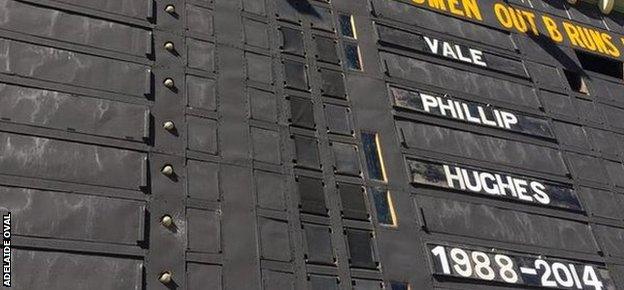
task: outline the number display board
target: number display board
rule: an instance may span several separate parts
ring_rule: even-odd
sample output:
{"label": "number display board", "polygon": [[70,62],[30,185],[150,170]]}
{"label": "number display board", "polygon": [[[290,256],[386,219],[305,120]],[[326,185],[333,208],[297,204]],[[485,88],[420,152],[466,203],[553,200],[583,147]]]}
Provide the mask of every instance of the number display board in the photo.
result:
{"label": "number display board", "polygon": [[549,206],[578,211],[582,211],[582,207],[574,190],[564,185],[532,178],[498,172],[442,163],[412,159],[406,159],[411,175],[411,183],[421,184],[473,193],[493,196],[506,199],[510,199],[542,206]]}
{"label": "number display board", "polygon": [[524,255],[508,252],[487,250],[482,248],[462,246],[452,246],[433,244],[426,244],[431,259],[434,275],[438,275],[497,282],[508,284],[523,285],[535,287],[545,287],[559,289],[604,290],[612,290],[616,289],[607,269],[601,266],[593,264],[588,264],[570,260],[543,258],[537,255]]}
{"label": "number display board", "polygon": [[409,90],[390,86],[390,90],[395,106],[409,110],[416,111],[485,126],[493,127],[505,130],[541,137],[554,138],[550,125],[546,119],[531,116],[487,105],[469,101],[465,101],[445,95],[428,92]]}

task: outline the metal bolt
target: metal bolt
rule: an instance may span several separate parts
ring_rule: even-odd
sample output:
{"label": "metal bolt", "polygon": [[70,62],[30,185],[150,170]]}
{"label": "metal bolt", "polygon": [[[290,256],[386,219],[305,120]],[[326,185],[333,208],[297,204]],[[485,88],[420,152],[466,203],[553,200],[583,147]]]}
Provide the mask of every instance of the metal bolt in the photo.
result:
{"label": "metal bolt", "polygon": [[167,5],[165,8],[165,11],[168,13],[173,14],[177,11],[175,11],[175,6],[170,4],[171,5]]}
{"label": "metal bolt", "polygon": [[164,47],[167,51],[172,52],[175,50],[175,47],[173,42],[166,42],[164,45]]}
{"label": "metal bolt", "polygon": [[172,166],[170,165],[165,165],[161,170],[162,174],[169,176],[171,176],[174,172],[174,170]]}
{"label": "metal bolt", "polygon": [[159,276],[159,281],[164,284],[169,284],[172,280],[172,273],[168,271],[164,271],[166,272],[162,272]]}
{"label": "metal bolt", "polygon": [[163,128],[166,130],[170,131],[174,129],[175,129],[175,124],[171,121],[167,121],[163,123]]}
{"label": "metal bolt", "polygon": [[163,83],[165,86],[165,87],[169,88],[173,88],[175,85],[174,80],[170,78],[166,78]]}
{"label": "metal bolt", "polygon": [[173,224],[173,218],[169,215],[164,215],[161,219],[161,223],[163,226],[168,228],[172,226]]}

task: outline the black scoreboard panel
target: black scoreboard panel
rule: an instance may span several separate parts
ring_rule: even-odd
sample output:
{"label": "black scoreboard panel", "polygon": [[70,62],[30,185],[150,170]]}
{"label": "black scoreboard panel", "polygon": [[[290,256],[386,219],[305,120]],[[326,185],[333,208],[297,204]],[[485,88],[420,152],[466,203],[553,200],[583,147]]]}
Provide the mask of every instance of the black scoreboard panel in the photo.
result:
{"label": "black scoreboard panel", "polygon": [[398,290],[433,289],[456,290],[562,289],[603,290],[624,289],[624,74],[624,13],[601,14],[593,3],[570,4],[563,0],[532,1],[458,0],[0,0],[0,214],[2,218],[2,289],[119,289]]}

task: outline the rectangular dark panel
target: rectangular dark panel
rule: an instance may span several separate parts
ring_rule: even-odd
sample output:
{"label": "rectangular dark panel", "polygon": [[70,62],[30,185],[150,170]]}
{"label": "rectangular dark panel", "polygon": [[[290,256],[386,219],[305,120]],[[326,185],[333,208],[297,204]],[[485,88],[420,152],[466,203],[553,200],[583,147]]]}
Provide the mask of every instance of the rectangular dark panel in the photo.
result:
{"label": "rectangular dark panel", "polygon": [[262,22],[249,19],[243,19],[245,35],[245,43],[249,45],[267,49],[269,48],[269,30],[268,26]]}
{"label": "rectangular dark panel", "polygon": [[188,160],[186,165],[187,173],[187,191],[189,197],[213,201],[218,201],[220,198],[220,176],[219,178],[220,166],[216,163],[192,160]]}
{"label": "rectangular dark panel", "polygon": [[332,12],[330,9],[323,7],[311,5],[308,3],[301,3],[297,5],[301,5],[298,10],[304,14],[306,14],[308,19],[311,23],[312,28],[333,32],[335,31],[333,24],[333,19],[334,17]]}
{"label": "rectangular dark panel", "polygon": [[581,180],[595,182],[605,184],[609,183],[610,180],[609,175],[601,159],[595,157],[573,153],[567,153],[567,159],[570,166],[571,170],[574,174],[576,179]]}
{"label": "rectangular dark panel", "polygon": [[261,258],[271,260],[287,262],[291,261],[291,249],[288,222],[269,218],[260,217],[259,220],[259,230],[260,246]]}
{"label": "rectangular dark panel", "polygon": [[55,129],[74,131],[81,133],[139,141],[143,142],[149,133],[149,110],[146,106],[112,101],[45,90],[10,85],[0,84],[0,118],[5,121]]}
{"label": "rectangular dark panel", "polygon": [[251,131],[252,151],[254,160],[276,164],[280,164],[281,159],[279,141],[279,133],[275,131],[252,127]]}
{"label": "rectangular dark panel", "polygon": [[337,277],[329,276],[313,275],[309,275],[309,284],[310,290],[339,290],[339,281]]}
{"label": "rectangular dark panel", "polygon": [[517,33],[514,38],[517,42],[520,50],[527,59],[552,65],[556,65],[570,70],[577,71],[580,69],[577,58],[574,52],[570,47],[560,46],[552,42],[550,38],[544,36],[538,37],[531,37]]}
{"label": "rectangular dark panel", "polygon": [[266,7],[265,0],[243,0],[243,10],[248,12],[257,14],[261,15],[265,15],[266,11]]}
{"label": "rectangular dark panel", "polygon": [[300,202],[299,201],[300,207],[302,212],[323,215],[327,215],[327,208],[325,198],[324,189],[324,185],[321,179],[312,178],[303,176],[297,176],[297,190],[299,194]]}
{"label": "rectangular dark panel", "polygon": [[143,202],[77,194],[72,193],[48,191],[14,187],[7,187],[1,186],[0,193],[1,207],[9,211],[16,217],[13,221],[13,234],[17,235],[89,241],[106,242],[121,244],[136,245],[145,238],[145,206]]}
{"label": "rectangular dark panel", "polygon": [[295,290],[295,283],[294,278],[292,273],[289,273],[278,271],[266,269],[262,269],[262,281],[263,289]]}
{"label": "rectangular dark panel", "polygon": [[[12,0],[0,0],[0,6],[5,14],[10,16],[0,21],[0,28],[26,34],[58,40],[136,55],[144,57],[152,51],[151,44],[151,33],[144,29],[105,20],[65,12]],[[141,1],[147,7],[146,1]]]}
{"label": "rectangular dark panel", "polygon": [[281,38],[281,44],[280,48],[283,53],[287,53],[302,56],[305,54],[304,48],[303,33],[299,30],[294,29],[286,27],[279,27],[279,30]]}
{"label": "rectangular dark panel", "polygon": [[217,137],[218,124],[215,120],[191,116],[187,116],[188,149],[199,151],[209,154],[216,155],[218,151],[218,135]]}
{"label": "rectangular dark panel", "polygon": [[344,74],[336,71],[325,69],[319,69],[319,73],[321,77],[321,93],[325,96],[333,97],[342,99],[346,99],[346,92]]}
{"label": "rectangular dark panel", "polygon": [[221,253],[221,217],[219,213],[214,211],[201,210],[189,208],[186,213],[186,217],[188,222],[188,249],[192,251],[211,253]]}
{"label": "rectangular dark panel", "polygon": [[538,85],[538,86],[546,88],[557,91],[563,91],[567,88],[569,84],[565,77],[564,73],[557,68],[552,66],[526,61],[526,65],[530,73],[532,81]]}
{"label": "rectangular dark panel", "polygon": [[195,33],[202,36],[213,36],[214,32],[213,14],[212,10],[206,8],[188,4],[186,6],[186,17],[187,15],[186,23],[187,27],[190,32]]}
{"label": "rectangular dark panel", "polygon": [[601,241],[602,247],[605,253],[609,256],[623,258],[624,256],[624,248],[622,248],[621,243],[624,238],[624,229],[616,227],[600,225],[596,225],[596,231]]}
{"label": "rectangular dark panel", "polygon": [[611,181],[613,183],[617,186],[622,187],[624,187],[624,168],[621,162],[617,162],[608,160],[604,160],[604,164]]}
{"label": "rectangular dark panel", "polygon": [[187,104],[189,107],[201,109],[209,111],[216,111],[217,101],[216,84],[215,80],[191,75],[186,75],[186,84]]}
{"label": "rectangular dark panel", "polygon": [[384,289],[383,285],[381,281],[364,279],[356,279],[352,280],[353,290],[380,290]]}
{"label": "rectangular dark panel", "polygon": [[191,38],[187,38],[186,44],[187,48],[187,63],[188,67],[203,70],[210,72],[215,71],[215,47],[214,43],[199,40]]}
{"label": "rectangular dark panel", "polygon": [[347,229],[346,232],[346,237],[348,246],[350,262],[351,267],[359,268],[376,269],[377,265],[371,232],[363,230]]}
{"label": "rectangular dark panel", "polygon": [[247,52],[245,54],[247,74],[247,79],[263,83],[272,83],[273,81],[271,58],[263,55]]}
{"label": "rectangular dark panel", "polygon": [[540,106],[534,89],[528,86],[513,82],[471,72],[431,63],[408,57],[398,55],[390,53],[382,52],[381,57],[387,71],[390,76],[428,84],[439,87],[476,95],[485,98],[528,107],[539,108]]}
{"label": "rectangular dark panel", "polygon": [[504,31],[497,30],[470,22],[451,17],[398,1],[388,0],[373,0],[373,6],[374,14],[379,17],[399,21],[410,25],[414,25],[474,41],[478,41],[489,46],[494,46],[513,51],[515,47],[508,33]]}
{"label": "rectangular dark panel", "polygon": [[568,260],[545,258],[535,255],[518,254],[505,251],[501,251],[462,245],[446,245],[428,244],[429,256],[432,263],[434,275],[449,276],[476,281],[477,283],[488,284],[492,281],[505,284],[524,285],[531,287],[547,287],[559,289],[614,290],[615,286],[607,269],[603,266]]}
{"label": "rectangular dark panel", "polygon": [[554,138],[550,125],[546,119],[504,109],[486,104],[469,101],[465,101],[448,95],[429,92],[422,90],[409,90],[391,86],[390,91],[391,97],[396,107],[413,111],[421,112],[458,120],[465,122],[507,130],[541,137]]}
{"label": "rectangular dark panel", "polygon": [[553,127],[558,139],[559,143],[572,147],[574,147],[590,151],[590,146],[588,137],[585,131],[585,127],[580,126],[570,123],[556,121],[552,121]]}
{"label": "rectangular dark panel", "polygon": [[576,107],[576,112],[582,112],[582,114],[579,113],[580,119],[590,123],[599,124],[605,124],[605,119],[610,119],[606,115],[608,114],[601,104],[596,103],[592,101],[578,98],[572,100]]}
{"label": "rectangular dark panel", "polygon": [[405,121],[397,121],[397,127],[402,136],[404,143],[408,148],[419,149],[424,149],[457,156],[463,158],[469,158],[497,163],[551,174],[566,175],[568,171],[563,161],[561,153],[557,149],[489,136],[432,125]]}
{"label": "rectangular dark panel", "polygon": [[608,123],[615,129],[619,130],[620,131],[624,131],[624,109],[618,107],[601,104],[599,104],[599,106],[602,110],[603,111]]}
{"label": "rectangular dark panel", "polygon": [[563,94],[559,94],[547,91],[541,90],[539,92],[542,103],[546,112],[554,115],[558,115],[576,119],[577,117],[576,107],[569,96]]}
{"label": "rectangular dark panel", "polygon": [[201,289],[222,290],[222,267],[218,265],[212,265],[193,263],[188,263],[186,268],[187,270],[187,290],[203,290]]}
{"label": "rectangular dark panel", "polygon": [[7,133],[0,133],[0,174],[23,176],[96,185],[126,188],[137,190],[142,186],[146,185],[146,155],[138,152],[120,149],[75,143],[50,139],[18,135]]}
{"label": "rectangular dark panel", "polygon": [[445,233],[501,242],[523,244],[540,247],[590,253],[596,253],[599,249],[588,225],[585,223],[536,214],[531,214],[523,212],[479,204],[462,202],[453,200],[421,196],[416,202],[422,209],[427,229],[433,232]]}
{"label": "rectangular dark panel", "polygon": [[334,39],[317,35],[313,36],[316,48],[316,58],[320,61],[336,64],[339,64],[340,60],[338,56],[337,47],[337,43]]}
{"label": "rectangular dark panel", "polygon": [[513,200],[543,206],[549,206],[578,211],[582,211],[582,207],[574,190],[569,186],[528,177],[487,170],[476,169],[467,166],[411,159],[406,159],[412,176],[411,179],[412,183],[451,189],[509,200]]}
{"label": "rectangular dark panel", "polygon": [[582,197],[588,212],[595,216],[617,220],[620,220],[624,218],[624,212],[622,212],[622,202],[624,198],[622,195],[605,190],[586,187],[580,187],[579,192]]}
{"label": "rectangular dark panel", "polygon": [[603,102],[617,105],[621,107],[624,106],[624,100],[622,100],[622,90],[624,90],[624,86],[622,84],[608,81],[597,78],[592,78],[591,82],[597,99],[603,101]]}
{"label": "rectangular dark panel", "polygon": [[248,93],[251,117],[252,119],[275,123],[277,123],[278,115],[278,108],[277,99],[273,93],[266,91],[252,88],[248,88],[247,95]]}
{"label": "rectangular dark panel", "polygon": [[305,252],[306,263],[333,265],[336,261],[333,247],[331,239],[331,229],[327,226],[303,223],[302,227],[304,232],[306,250]]}
{"label": "rectangular dark panel", "polygon": [[282,211],[286,210],[285,193],[284,176],[280,175],[280,174],[257,170],[254,171],[255,181],[255,189],[257,196],[258,204],[260,207],[270,209]]}
{"label": "rectangular dark panel", "polygon": [[289,122],[294,126],[310,129],[316,128],[314,117],[313,101],[307,98],[289,96],[290,110],[290,117]]}
{"label": "rectangular dark panel", "polygon": [[307,65],[296,61],[285,60],[283,62],[285,81],[284,85],[287,87],[301,90],[306,91],[310,88],[308,80],[307,69]]}
{"label": "rectangular dark panel", "polygon": [[596,151],[600,152],[606,155],[617,156],[621,156],[624,152],[624,135],[616,133],[609,131],[598,129],[590,127],[586,127],[585,129],[589,136],[593,147]]}
{"label": "rectangular dark panel", "polygon": [[12,255],[13,284],[20,289],[33,289],[66,290],[70,284],[73,289],[108,290],[115,290],[120,289],[137,290],[144,289],[142,285],[143,271],[143,262],[138,260],[97,255],[92,256],[80,254],[30,250],[14,249]]}
{"label": "rectangular dark panel", "polygon": [[[291,21],[289,22],[298,23],[302,17],[298,11],[303,8],[300,7],[297,1],[287,0],[277,0],[276,3],[276,17],[281,20]],[[312,9],[308,2],[307,9],[309,11]],[[303,7],[304,10],[307,7]]]}
{"label": "rectangular dark panel", "polygon": [[334,162],[334,172],[337,174],[342,174],[356,176],[360,176],[361,172],[361,169],[359,161],[357,147],[354,145],[344,143],[336,142],[332,142],[331,147],[333,152]]}
{"label": "rectangular dark panel", "polygon": [[4,39],[0,39],[0,72],[25,77],[82,87],[86,87],[96,89],[142,97],[150,93],[150,87],[149,78],[150,70],[148,66],[85,54]]}
{"label": "rectangular dark panel", "polygon": [[152,7],[148,1],[140,0],[53,0],[53,1],[66,3],[91,8],[97,10],[101,10],[112,13],[138,18],[144,19],[152,13],[149,11]]}
{"label": "rectangular dark panel", "polygon": [[294,161],[298,166],[313,169],[319,169],[321,168],[319,152],[318,146],[319,146],[318,141],[316,138],[300,135],[293,135],[294,142],[295,148],[295,154],[296,158]]}
{"label": "rectangular dark panel", "polygon": [[325,114],[325,118],[328,132],[331,133],[352,136],[354,132],[352,123],[351,118],[351,112],[350,108],[326,103],[323,105]]}
{"label": "rectangular dark panel", "polygon": [[353,219],[360,220],[368,220],[370,215],[368,209],[365,198],[364,190],[362,186],[358,185],[343,183],[337,183],[337,188],[340,198],[342,206],[342,212],[343,218]]}

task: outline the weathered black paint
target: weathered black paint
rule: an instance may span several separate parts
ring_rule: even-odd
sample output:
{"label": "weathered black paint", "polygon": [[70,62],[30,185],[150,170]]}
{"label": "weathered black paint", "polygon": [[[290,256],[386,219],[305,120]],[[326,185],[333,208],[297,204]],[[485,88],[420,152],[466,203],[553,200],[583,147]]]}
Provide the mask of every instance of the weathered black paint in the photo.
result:
{"label": "weathered black paint", "polygon": [[[435,275],[427,244],[460,245],[472,249],[491,249],[533,259],[540,255],[553,259],[595,265],[613,278],[616,289],[624,289],[624,215],[621,209],[624,204],[624,83],[619,80],[583,69],[572,47],[501,29],[489,13],[481,24],[434,11],[406,0],[0,0],[0,213],[12,211],[13,289],[189,290],[210,289],[271,289],[347,290],[398,289],[408,282],[412,289],[514,289],[503,284]],[[541,181],[554,189],[557,203],[551,206],[440,188],[436,170],[416,170],[410,160],[425,160],[432,164],[452,164]],[[563,0],[511,1],[512,5],[547,13],[615,33],[624,33],[622,14],[601,15],[593,5],[572,6]],[[419,92],[466,103],[473,116],[483,115],[480,122],[449,117],[436,110],[426,111],[417,98]],[[484,124],[483,119],[496,120],[495,110],[513,113],[519,121],[508,128]],[[584,77],[590,94],[574,92],[563,70]],[[373,189],[392,201],[377,213]],[[173,281],[166,286],[157,279],[164,270],[173,273]],[[427,39],[448,43],[446,52],[433,49]],[[160,223],[166,214],[174,220],[169,228]],[[174,167],[171,176],[160,172],[167,165]],[[163,85],[168,77],[175,82],[170,88]],[[164,11],[169,4],[176,6],[174,13]],[[485,7],[496,1],[478,0]],[[170,120],[175,128],[162,128]]]}

